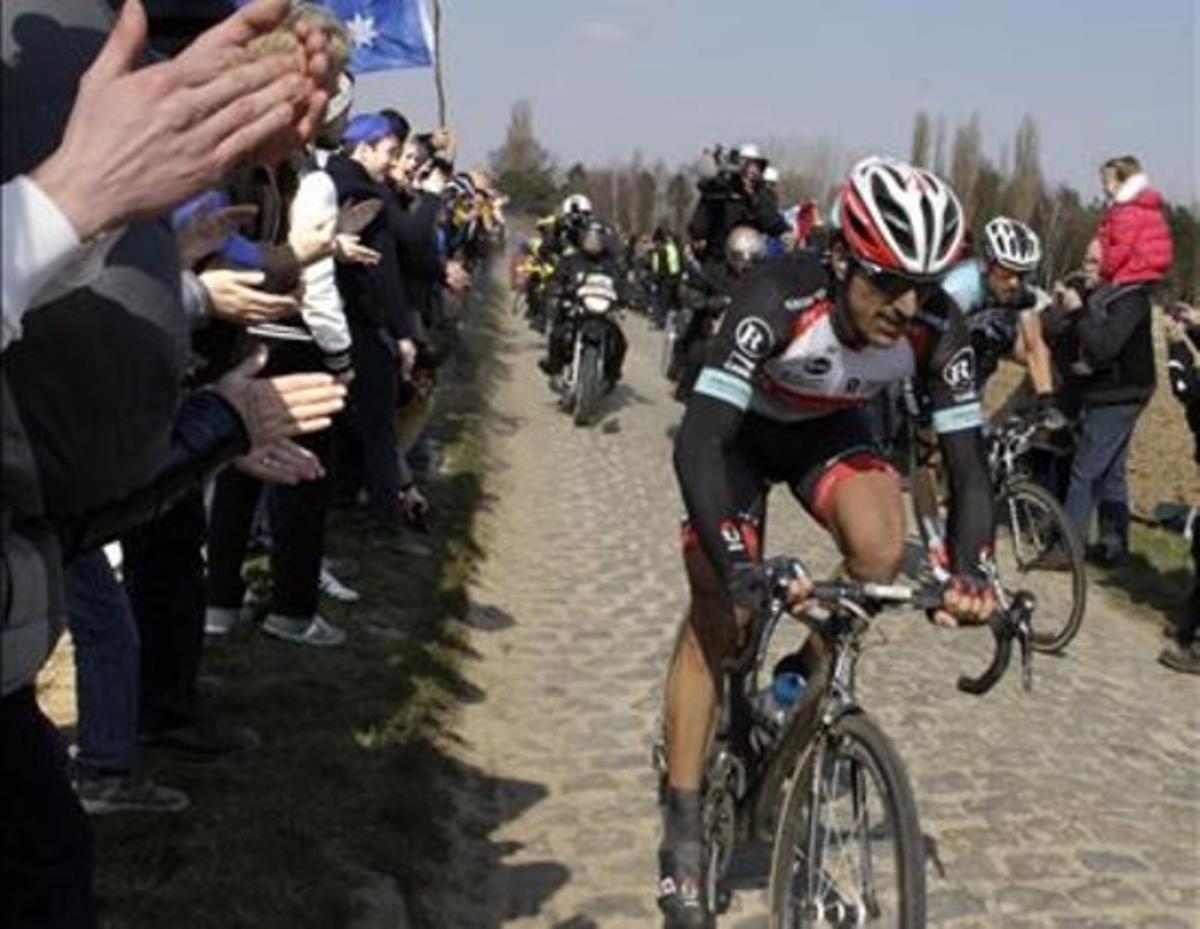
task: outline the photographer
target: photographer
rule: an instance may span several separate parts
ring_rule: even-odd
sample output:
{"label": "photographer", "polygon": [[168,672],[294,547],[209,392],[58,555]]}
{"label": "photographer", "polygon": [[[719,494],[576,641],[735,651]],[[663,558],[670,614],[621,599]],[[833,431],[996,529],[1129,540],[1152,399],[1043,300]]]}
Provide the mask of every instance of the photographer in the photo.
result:
{"label": "photographer", "polygon": [[694,250],[705,265],[719,265],[724,259],[724,245],[729,232],[737,226],[748,226],[768,236],[777,237],[788,231],[787,224],[780,212],[775,191],[763,181],[768,160],[757,145],[743,143],[727,161],[719,147],[713,154],[717,167],[716,176],[699,181],[700,200],[688,227]]}
{"label": "photographer", "polygon": [[[1196,368],[1195,351],[1200,348],[1200,309],[1180,303],[1169,309],[1165,327],[1169,355],[1168,370],[1172,393],[1185,406],[1187,421],[1195,439],[1194,461],[1200,466],[1200,372]],[[1184,614],[1174,630],[1173,640],[1159,655],[1159,662],[1170,669],[1184,673],[1200,674],[1200,642],[1197,638],[1197,631],[1200,626],[1200,530],[1193,524],[1191,542],[1193,569],[1193,585]]]}

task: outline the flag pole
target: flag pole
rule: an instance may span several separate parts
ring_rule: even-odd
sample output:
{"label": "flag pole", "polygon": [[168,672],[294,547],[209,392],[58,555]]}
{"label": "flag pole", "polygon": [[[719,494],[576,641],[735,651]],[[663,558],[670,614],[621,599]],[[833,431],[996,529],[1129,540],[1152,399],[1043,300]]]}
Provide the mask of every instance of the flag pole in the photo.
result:
{"label": "flag pole", "polygon": [[442,21],[440,0],[432,0],[433,6],[434,56],[435,83],[437,98],[438,124],[441,128],[447,125],[446,112],[446,105],[442,66],[441,21]]}

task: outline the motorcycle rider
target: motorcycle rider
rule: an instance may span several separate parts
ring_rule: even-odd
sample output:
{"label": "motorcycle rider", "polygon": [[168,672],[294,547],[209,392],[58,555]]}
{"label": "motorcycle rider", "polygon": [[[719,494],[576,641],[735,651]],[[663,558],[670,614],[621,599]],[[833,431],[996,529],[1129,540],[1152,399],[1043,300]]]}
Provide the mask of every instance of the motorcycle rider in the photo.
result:
{"label": "motorcycle rider", "polygon": [[736,150],[736,174],[720,165],[716,176],[701,181],[699,185],[701,197],[688,227],[694,251],[706,265],[718,265],[723,261],[725,241],[730,231],[737,226],[747,225],[769,236],[782,236],[787,230],[787,224],[780,212],[776,193],[763,179],[769,161],[759,146],[747,142]]}
{"label": "motorcycle rider", "polygon": [[[619,273],[615,232],[599,219],[589,218],[576,235],[577,243],[559,262],[548,289],[549,310],[551,318],[546,357],[539,361],[540,370],[552,377],[556,377],[570,358],[575,333],[570,311],[576,291],[592,275],[601,275],[610,279],[616,298],[616,305],[625,305],[627,300],[625,284]],[[620,380],[627,344],[624,335],[614,321],[614,350],[608,361],[606,376],[611,386]]]}

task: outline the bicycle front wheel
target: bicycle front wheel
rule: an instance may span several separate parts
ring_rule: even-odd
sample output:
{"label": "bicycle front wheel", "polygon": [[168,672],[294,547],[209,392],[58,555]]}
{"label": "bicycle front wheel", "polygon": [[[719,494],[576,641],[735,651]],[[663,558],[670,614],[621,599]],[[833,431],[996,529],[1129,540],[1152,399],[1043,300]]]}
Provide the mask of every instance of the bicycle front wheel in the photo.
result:
{"label": "bicycle front wheel", "polygon": [[925,853],[913,793],[903,762],[885,734],[864,714],[842,716],[821,738],[793,778],[783,803],[773,849],[770,882],[770,929],[833,929],[865,925],[882,929],[922,929],[925,925]]}
{"label": "bicycle front wheel", "polygon": [[1025,588],[1035,595],[1039,604],[1033,620],[1032,644],[1037,651],[1048,653],[1062,652],[1079,631],[1085,613],[1087,588],[1083,547],[1058,500],[1042,486],[1028,481],[1015,481],[1004,488],[998,500],[995,556],[1000,579],[1005,586]]}

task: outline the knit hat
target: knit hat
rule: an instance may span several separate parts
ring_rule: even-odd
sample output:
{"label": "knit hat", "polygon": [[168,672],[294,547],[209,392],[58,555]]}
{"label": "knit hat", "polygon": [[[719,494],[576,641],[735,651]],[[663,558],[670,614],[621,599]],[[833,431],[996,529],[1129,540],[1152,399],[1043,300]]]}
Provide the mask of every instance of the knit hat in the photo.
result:
{"label": "knit hat", "polygon": [[351,148],[360,144],[372,144],[385,137],[394,133],[387,119],[378,113],[358,114],[351,119],[343,135],[343,142]]}
{"label": "knit hat", "polygon": [[341,72],[338,77],[337,92],[329,98],[324,114],[324,124],[328,126],[336,122],[349,108],[353,101],[354,78],[346,72]]}

